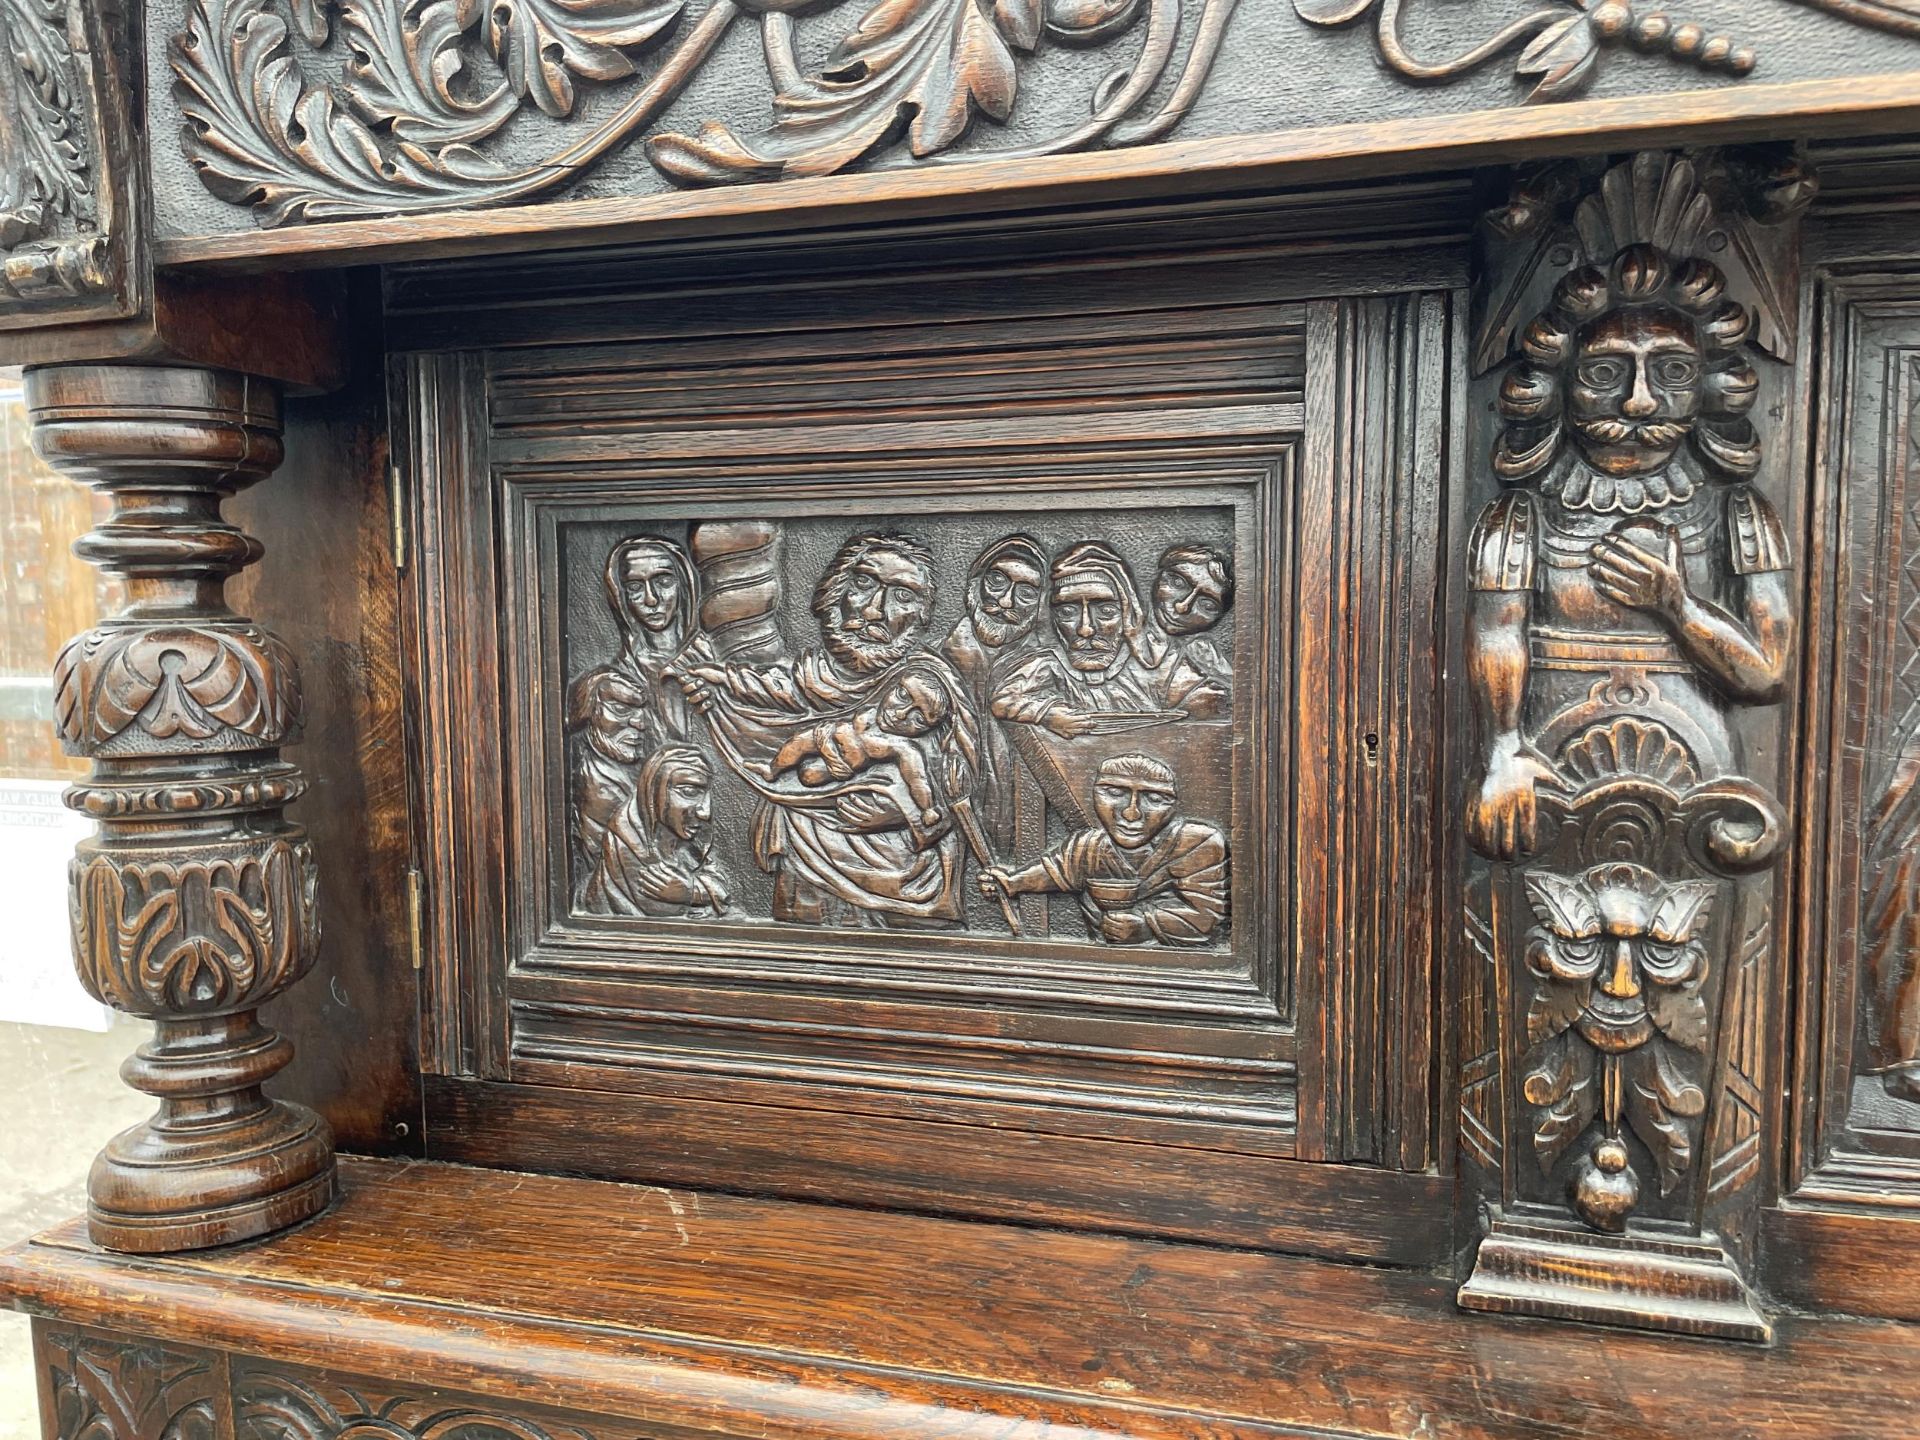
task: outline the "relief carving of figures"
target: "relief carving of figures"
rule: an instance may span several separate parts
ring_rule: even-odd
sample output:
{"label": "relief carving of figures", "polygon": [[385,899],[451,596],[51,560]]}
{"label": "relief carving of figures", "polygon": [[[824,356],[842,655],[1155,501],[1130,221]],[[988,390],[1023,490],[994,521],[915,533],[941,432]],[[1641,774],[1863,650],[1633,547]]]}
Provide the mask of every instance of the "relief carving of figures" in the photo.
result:
{"label": "relief carving of figures", "polygon": [[[1493,472],[1508,489],[1483,512],[1471,542],[1467,669],[1481,734],[1465,812],[1470,842],[1490,859],[1515,863],[1516,910],[1532,924],[1513,940],[1523,1002],[1517,1074],[1542,1180],[1558,1178],[1577,1215],[1597,1229],[1619,1230],[1644,1202],[1641,1167],[1650,1162],[1663,1198],[1694,1173],[1713,1082],[1709,1073],[1741,907],[1755,901],[1733,878],[1771,864],[1784,837],[1784,818],[1767,789],[1747,776],[1733,708],[1776,703],[1787,678],[1796,631],[1788,545],[1779,515],[1753,484],[1763,456],[1750,416],[1760,393],[1750,315],[1717,265],[1683,247],[1702,233],[1709,209],[1691,162],[1644,155],[1611,171],[1577,220],[1591,260],[1568,271],[1520,340],[1500,386]],[[1592,1135],[1590,1146],[1560,1170],[1576,1141]]]}
{"label": "relief carving of figures", "polygon": [[574,733],[573,794],[580,875],[594,873],[607,830],[633,795],[638,767],[661,746],[689,738],[688,713],[680,687],[664,677],[667,669],[698,632],[699,582],[695,567],[683,547],[663,538],[641,535],[622,541],[610,552],[604,572],[605,594],[622,636],[620,653],[612,662],[581,677],[569,690],[568,725]]}
{"label": "relief carving of figures", "polygon": [[1208,637],[1231,607],[1234,588],[1232,556],[1215,546],[1186,542],[1169,548],[1160,558],[1153,591],[1154,616],[1163,631],[1172,638],[1184,661],[1208,680],[1230,690],[1231,662]]}
{"label": "relief carving of figures", "polygon": [[[1228,909],[1227,833],[1211,816],[1227,813],[1233,758],[1230,645],[1214,643],[1233,601],[1230,546],[1189,540],[1134,555],[1163,557],[1149,611],[1122,552],[1106,541],[1056,540],[1057,554],[1021,531],[959,544],[876,530],[806,541],[826,557],[805,612],[785,608],[782,522],[690,522],[685,541],[630,535],[613,545],[604,573],[623,648],[613,661],[589,667],[568,693],[571,886],[577,914],[653,919],[763,919],[801,925],[1053,934],[1046,895],[1074,895],[1093,944],[1205,947],[1225,941]],[[1137,731],[1167,729],[1167,756],[1137,754]],[[941,570],[968,557],[964,589],[943,590]],[[817,628],[818,643],[791,647],[787,628]]]}
{"label": "relief carving of figures", "polygon": [[1050,569],[1048,601],[1052,634],[1038,653],[1015,669],[997,689],[990,706],[995,717],[1019,724],[1041,726],[1064,738],[1127,728],[1133,723],[1162,721],[1170,710],[1205,719],[1224,711],[1229,698],[1226,686],[1199,673],[1151,622],[1125,559],[1104,541],[1082,541],[1058,556]]}
{"label": "relief carving of figures", "polygon": [[1869,1007],[1869,1061],[1888,1093],[1898,1099],[1920,1103],[1920,712],[1907,716],[1891,771],[1869,820],[1866,837],[1870,879],[1865,930],[1868,981],[1873,1000]]}
{"label": "relief carving of figures", "polygon": [[725,914],[729,907],[729,879],[713,854],[710,835],[712,771],[706,756],[690,745],[668,743],[649,756],[639,768],[632,792],[603,833],[597,865],[586,882],[582,908],[594,913],[629,916],[709,918]]}
{"label": "relief carving of figures", "polygon": [[1178,816],[1177,778],[1168,766],[1146,755],[1130,754],[1103,761],[1096,774],[1091,801],[1100,827],[1078,831],[1035,864],[1015,871],[989,867],[980,877],[981,890],[1012,896],[1056,891],[1077,896],[1091,936],[1114,944],[1206,944],[1224,925],[1228,900],[1228,849],[1226,835],[1214,824]]}
{"label": "relief carving of figures", "polygon": [[[977,716],[989,717],[993,695],[1007,673],[1032,652],[1046,590],[1048,562],[1038,543],[1024,534],[1013,534],[992,542],[978,553],[968,573],[966,595],[967,614],[955,624],[940,651],[965,681]],[[1016,758],[1003,728],[989,723],[983,727],[981,799],[990,836],[1003,847],[1011,839],[1015,810]]]}
{"label": "relief carving of figures", "polygon": [[803,924],[953,925],[963,918],[960,884],[964,852],[979,832],[967,823],[981,756],[979,725],[962,679],[945,660],[922,649],[933,611],[935,576],[932,554],[919,541],[900,535],[863,534],[845,543],[820,579],[811,604],[823,644],[770,664],[689,661],[679,668],[688,697],[705,717],[719,755],[759,798],[752,826],[754,858],[775,876],[773,918]]}

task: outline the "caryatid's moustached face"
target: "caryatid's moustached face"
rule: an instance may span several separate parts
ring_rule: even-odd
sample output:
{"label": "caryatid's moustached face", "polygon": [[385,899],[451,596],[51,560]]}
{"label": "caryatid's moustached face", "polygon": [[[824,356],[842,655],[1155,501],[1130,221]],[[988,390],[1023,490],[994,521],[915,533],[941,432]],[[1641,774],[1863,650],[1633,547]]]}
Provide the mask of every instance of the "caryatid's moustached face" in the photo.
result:
{"label": "caryatid's moustached face", "polygon": [[1098,673],[1108,670],[1119,658],[1126,643],[1126,607],[1110,580],[1101,575],[1081,574],[1056,581],[1051,598],[1051,620],[1069,663],[1081,672]]}
{"label": "caryatid's moustached face", "polygon": [[1692,324],[1672,310],[1645,306],[1613,309],[1580,330],[1567,393],[1567,413],[1583,455],[1595,469],[1613,476],[1646,476],[1667,467],[1693,429],[1702,405],[1702,352]]}
{"label": "caryatid's moustached face", "polygon": [[1002,555],[989,564],[979,575],[974,586],[972,613],[975,629],[981,640],[990,645],[1003,646],[1029,632],[1037,620],[1044,592],[1044,577],[1037,567],[1014,555]]}
{"label": "caryatid's moustached face", "polygon": [[678,622],[685,599],[681,572],[669,557],[657,549],[642,547],[631,550],[622,567],[621,583],[628,610],[645,630],[654,634],[665,633]]}

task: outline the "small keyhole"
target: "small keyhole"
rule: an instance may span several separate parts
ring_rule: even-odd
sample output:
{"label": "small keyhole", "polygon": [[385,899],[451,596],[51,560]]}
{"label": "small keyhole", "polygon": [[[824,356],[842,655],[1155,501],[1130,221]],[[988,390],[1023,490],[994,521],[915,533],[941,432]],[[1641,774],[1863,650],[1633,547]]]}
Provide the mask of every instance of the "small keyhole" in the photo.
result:
{"label": "small keyhole", "polygon": [[1375,733],[1369,732],[1362,737],[1365,751],[1365,764],[1371,768],[1377,768],[1379,761],[1379,736]]}

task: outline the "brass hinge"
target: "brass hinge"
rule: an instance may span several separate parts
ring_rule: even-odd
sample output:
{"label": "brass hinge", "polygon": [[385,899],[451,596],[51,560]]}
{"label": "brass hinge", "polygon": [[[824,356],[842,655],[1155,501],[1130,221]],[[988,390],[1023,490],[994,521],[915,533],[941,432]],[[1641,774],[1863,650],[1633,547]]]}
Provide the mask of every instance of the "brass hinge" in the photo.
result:
{"label": "brass hinge", "polygon": [[409,868],[407,875],[408,938],[412,968],[417,971],[423,967],[424,945],[424,880],[420,870]]}
{"label": "brass hinge", "polygon": [[389,495],[392,563],[396,572],[405,570],[407,561],[407,521],[400,469],[397,464],[390,464],[387,473]]}

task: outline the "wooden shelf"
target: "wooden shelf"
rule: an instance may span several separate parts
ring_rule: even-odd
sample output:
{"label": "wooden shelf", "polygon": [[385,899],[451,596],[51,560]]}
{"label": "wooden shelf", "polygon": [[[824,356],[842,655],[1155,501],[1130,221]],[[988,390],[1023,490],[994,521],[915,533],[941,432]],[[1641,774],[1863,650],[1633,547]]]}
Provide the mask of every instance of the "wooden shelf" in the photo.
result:
{"label": "wooden shelf", "polygon": [[96,1250],[73,1223],[0,1257],[0,1292],[20,1308],[70,1324],[193,1341],[292,1372],[370,1378],[413,1395],[461,1395],[547,1417],[560,1413],[593,1436],[652,1434],[868,1440],[932,1437],[1122,1436],[1158,1440],[1309,1434],[1459,1437],[1857,1435],[1912,1433],[1913,1409],[1902,1380],[1920,1363],[1920,1329],[1894,1322],[1781,1319],[1774,1347],[1719,1345],[1548,1322],[1459,1315],[1445,1278],[1263,1254],[421,1163],[354,1161],[343,1165],[344,1196],[325,1216],[266,1241],[161,1259],[133,1259]]}

